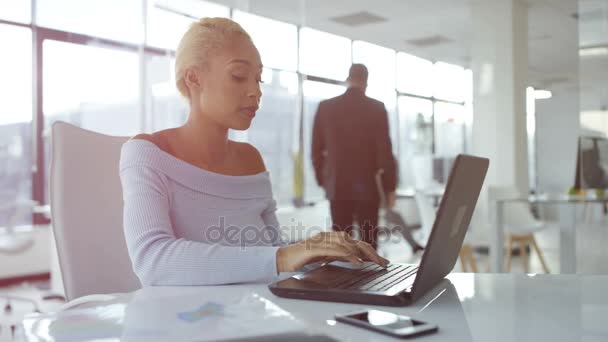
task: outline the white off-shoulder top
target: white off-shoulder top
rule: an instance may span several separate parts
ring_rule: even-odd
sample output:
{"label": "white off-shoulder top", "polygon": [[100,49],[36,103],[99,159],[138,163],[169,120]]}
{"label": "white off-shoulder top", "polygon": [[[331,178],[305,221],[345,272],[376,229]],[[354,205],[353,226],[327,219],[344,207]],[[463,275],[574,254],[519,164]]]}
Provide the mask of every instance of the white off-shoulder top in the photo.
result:
{"label": "white off-shoulder top", "polygon": [[162,150],[153,143],[146,140],[132,139],[124,144],[121,151],[120,170],[124,204],[124,231],[128,250],[134,270],[144,286],[155,285],[206,285],[268,281],[277,275],[276,262],[276,250],[284,244],[281,239],[279,225],[275,215],[276,203],[273,198],[268,172],[245,176],[230,176],[207,171],[181,160]]}

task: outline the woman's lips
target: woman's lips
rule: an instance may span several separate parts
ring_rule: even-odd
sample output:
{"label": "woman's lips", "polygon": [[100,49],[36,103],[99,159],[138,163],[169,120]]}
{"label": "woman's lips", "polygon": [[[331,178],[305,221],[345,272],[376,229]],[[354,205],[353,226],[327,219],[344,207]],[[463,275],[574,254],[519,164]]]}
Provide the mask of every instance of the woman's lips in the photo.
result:
{"label": "woman's lips", "polygon": [[241,109],[241,112],[252,118],[256,116],[255,115],[258,109],[258,107],[245,107]]}

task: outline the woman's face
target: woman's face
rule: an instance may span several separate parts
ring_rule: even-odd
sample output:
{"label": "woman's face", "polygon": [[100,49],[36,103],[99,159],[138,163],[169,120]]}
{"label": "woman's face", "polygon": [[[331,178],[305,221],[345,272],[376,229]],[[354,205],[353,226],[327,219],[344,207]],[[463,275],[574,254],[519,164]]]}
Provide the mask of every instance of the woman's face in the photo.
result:
{"label": "woman's face", "polygon": [[210,56],[208,67],[201,71],[200,78],[200,88],[198,100],[202,115],[222,126],[230,129],[241,130],[248,129],[259,106],[262,93],[260,88],[262,65],[259,53],[251,41],[243,37],[237,36],[226,45]]}

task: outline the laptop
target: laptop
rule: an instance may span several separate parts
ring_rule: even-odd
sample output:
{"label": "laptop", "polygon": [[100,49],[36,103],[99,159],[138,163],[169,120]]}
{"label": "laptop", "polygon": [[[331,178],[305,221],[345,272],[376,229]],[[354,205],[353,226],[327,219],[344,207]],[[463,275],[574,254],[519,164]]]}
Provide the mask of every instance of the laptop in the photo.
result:
{"label": "laptop", "polygon": [[336,262],[272,283],[269,288],[272,293],[281,297],[300,299],[392,306],[405,306],[414,302],[438,284],[453,268],[456,262],[486,175],[489,163],[488,159],[460,154],[455,160],[436,217],[427,245],[419,265],[395,263],[389,265],[386,269],[367,261],[363,267],[349,264]]}

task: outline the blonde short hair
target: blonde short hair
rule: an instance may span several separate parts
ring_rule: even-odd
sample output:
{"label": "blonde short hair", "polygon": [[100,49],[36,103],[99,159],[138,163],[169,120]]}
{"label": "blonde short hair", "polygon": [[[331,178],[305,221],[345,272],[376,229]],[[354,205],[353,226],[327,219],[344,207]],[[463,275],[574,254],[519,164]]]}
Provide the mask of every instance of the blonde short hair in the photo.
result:
{"label": "blonde short hair", "polygon": [[205,66],[211,52],[224,46],[229,40],[235,36],[243,36],[250,40],[252,39],[248,34],[238,23],[226,18],[204,18],[192,24],[182,38],[177,48],[175,65],[176,85],[180,93],[189,100],[190,96],[189,91],[185,81],[185,74],[188,68],[195,66]]}

